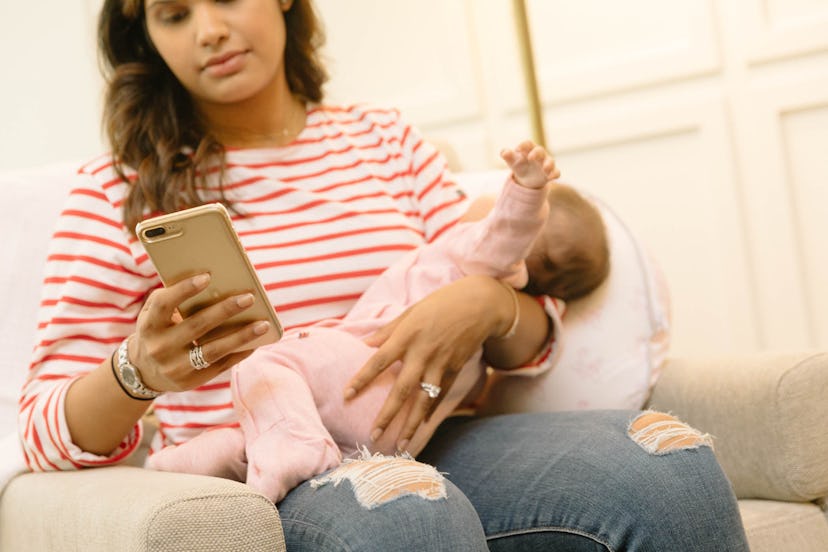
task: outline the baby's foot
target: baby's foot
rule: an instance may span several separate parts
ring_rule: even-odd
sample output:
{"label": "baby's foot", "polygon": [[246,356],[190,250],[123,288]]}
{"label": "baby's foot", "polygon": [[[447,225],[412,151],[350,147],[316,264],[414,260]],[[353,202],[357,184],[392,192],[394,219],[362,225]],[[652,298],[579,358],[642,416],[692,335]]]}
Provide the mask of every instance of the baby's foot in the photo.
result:
{"label": "baby's foot", "polygon": [[166,447],[149,456],[145,466],[154,470],[215,476],[244,482],[248,468],[245,453],[245,441],[241,429],[234,427],[223,427],[205,431],[189,441],[177,446],[173,445]]}
{"label": "baby's foot", "polygon": [[560,174],[551,155],[543,148],[530,141],[523,141],[515,150],[505,149],[501,152],[501,156],[512,171],[514,180],[520,185],[529,188],[541,188],[549,182],[558,178]]}

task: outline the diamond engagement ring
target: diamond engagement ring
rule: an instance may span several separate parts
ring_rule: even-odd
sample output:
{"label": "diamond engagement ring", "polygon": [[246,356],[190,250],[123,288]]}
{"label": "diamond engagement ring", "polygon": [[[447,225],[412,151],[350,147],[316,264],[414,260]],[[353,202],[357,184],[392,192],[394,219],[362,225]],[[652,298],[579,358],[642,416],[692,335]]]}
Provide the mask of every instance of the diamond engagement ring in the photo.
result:
{"label": "diamond engagement ring", "polygon": [[421,382],[420,386],[424,392],[425,391],[429,397],[429,398],[434,399],[440,395],[441,391],[441,387],[437,385],[432,384],[425,382]]}
{"label": "diamond engagement ring", "polygon": [[192,367],[196,370],[201,370],[210,366],[210,363],[205,360],[203,356],[202,348],[199,344],[190,349],[189,354],[189,360]]}

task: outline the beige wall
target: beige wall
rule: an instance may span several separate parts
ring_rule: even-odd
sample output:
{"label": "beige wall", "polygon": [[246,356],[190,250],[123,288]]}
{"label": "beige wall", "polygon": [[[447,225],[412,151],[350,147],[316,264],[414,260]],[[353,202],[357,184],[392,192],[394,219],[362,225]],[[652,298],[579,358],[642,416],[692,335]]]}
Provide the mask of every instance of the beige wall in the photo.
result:
{"label": "beige wall", "polygon": [[[528,0],[547,134],[567,180],[602,196],[616,207],[659,259],[673,292],[676,352],[722,352],[828,346],[828,263],[821,238],[828,233],[828,156],[828,0],[628,0],[624,2]],[[497,150],[530,135],[509,0],[317,0],[329,28],[330,95],[333,100],[370,102],[397,106],[430,136],[452,144],[466,169],[498,167]],[[0,3],[0,51],[5,52],[0,105],[0,169],[88,157],[100,150],[99,114],[100,82],[96,74],[92,34],[97,0]]]}
{"label": "beige wall", "polygon": [[[663,268],[673,295],[675,353],[715,353],[828,346],[828,257],[820,238],[828,233],[828,156],[828,0],[628,0],[624,2],[527,0],[548,140],[566,180],[594,192],[614,206],[651,249]],[[421,0],[413,4],[372,0],[318,0],[332,21],[343,22],[360,13],[356,26],[339,25],[331,29],[329,50],[334,60],[333,95],[400,105],[428,135],[453,144],[466,168],[497,166],[496,151],[530,135],[509,0]],[[394,56],[376,57],[375,52],[393,52]]]}
{"label": "beige wall", "polygon": [[94,50],[94,10],[97,0],[45,0],[33,2],[4,0],[0,5],[0,50],[3,60],[0,66],[0,169],[35,166],[41,163],[84,158],[101,151],[99,116],[100,84]]}

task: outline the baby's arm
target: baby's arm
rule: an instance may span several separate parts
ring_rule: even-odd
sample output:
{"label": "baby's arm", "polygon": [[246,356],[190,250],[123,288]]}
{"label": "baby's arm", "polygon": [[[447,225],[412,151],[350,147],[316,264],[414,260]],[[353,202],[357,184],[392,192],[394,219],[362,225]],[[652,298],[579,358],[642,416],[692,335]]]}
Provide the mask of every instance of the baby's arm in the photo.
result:
{"label": "baby's arm", "polygon": [[512,171],[513,178],[516,183],[524,187],[536,189],[541,188],[549,182],[558,178],[560,174],[551,155],[543,147],[535,145],[532,141],[524,141],[514,149],[505,149],[501,151],[501,156]]}
{"label": "baby's arm", "polygon": [[[501,150],[501,156],[512,170],[513,180],[520,185],[530,188],[540,188],[549,181],[560,177],[560,173],[555,166],[554,160],[541,146],[536,146],[530,141],[524,141],[515,150],[507,149]],[[490,194],[480,196],[473,200],[459,222],[470,222],[483,219],[492,209],[497,196]],[[523,152],[529,151],[528,155]]]}
{"label": "baby's arm", "polygon": [[448,231],[451,237],[445,240],[445,248],[437,249],[438,255],[450,258],[464,275],[477,274],[490,276],[505,280],[519,288],[525,286],[527,277],[524,260],[536,238],[546,222],[548,211],[547,194],[552,181],[559,176],[554,160],[544,149],[530,141],[524,141],[515,148],[502,150],[501,155],[513,172],[492,205],[490,212],[481,220],[470,226],[460,225]]}

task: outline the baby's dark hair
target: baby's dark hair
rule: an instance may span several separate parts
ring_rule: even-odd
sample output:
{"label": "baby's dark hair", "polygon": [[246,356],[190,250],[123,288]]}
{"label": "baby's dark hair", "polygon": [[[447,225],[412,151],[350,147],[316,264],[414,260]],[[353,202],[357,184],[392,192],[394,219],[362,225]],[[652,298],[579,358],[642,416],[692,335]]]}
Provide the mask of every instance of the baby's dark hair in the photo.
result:
{"label": "baby's dark hair", "polygon": [[608,241],[602,216],[596,207],[573,188],[566,185],[555,183],[551,188],[548,196],[550,233],[548,238],[557,242],[555,258],[551,260],[554,266],[550,266],[552,277],[547,281],[546,292],[565,301],[570,301],[587,295],[603,283],[609,274],[610,262]]}

